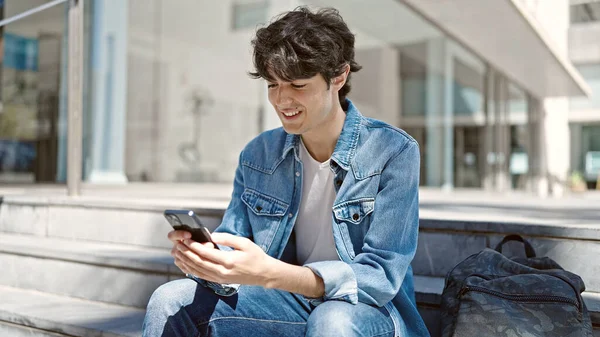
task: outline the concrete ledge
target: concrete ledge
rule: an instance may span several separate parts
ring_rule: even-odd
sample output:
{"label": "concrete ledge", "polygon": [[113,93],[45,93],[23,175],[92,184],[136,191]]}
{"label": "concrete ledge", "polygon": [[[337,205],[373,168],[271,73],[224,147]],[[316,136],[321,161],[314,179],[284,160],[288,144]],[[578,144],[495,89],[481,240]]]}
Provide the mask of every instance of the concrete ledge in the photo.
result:
{"label": "concrete ledge", "polygon": [[91,265],[111,267],[158,274],[171,274],[176,275],[180,273],[167,249],[158,249],[137,247],[129,245],[98,243],[56,238],[39,238],[34,236],[14,234],[0,233],[0,253],[31,257],[89,264]]}
{"label": "concrete ledge", "polygon": [[154,211],[161,212],[168,208],[183,209],[181,208],[197,210],[208,216],[222,216],[229,203],[229,200],[169,198],[162,199],[158,198],[133,198],[129,197],[125,198],[116,196],[105,197],[99,196],[82,196],[78,197],[58,196],[13,195],[3,197],[3,204],[38,206],[57,206],[87,208],[123,210]]}
{"label": "concrete ledge", "polygon": [[145,249],[122,245],[92,243],[61,239],[42,238],[24,235],[0,234],[0,264],[7,273],[0,273],[0,285],[31,290],[101,302],[144,308],[153,291],[161,285],[171,280],[183,277],[183,275],[174,264],[168,249]]}
{"label": "concrete ledge", "polygon": [[21,196],[6,197],[0,208],[0,232],[5,232],[17,234],[26,234],[44,237],[53,237],[92,241],[127,244],[142,246],[167,248],[171,246],[166,239],[166,234],[172,229],[162,215],[163,210],[169,208],[192,208],[201,214],[201,219],[208,228],[215,228],[220,222],[224,209],[217,211],[213,208],[206,209],[183,206],[172,202],[159,206],[153,203],[145,204],[140,201],[128,200],[103,200],[99,201],[72,199],[57,200],[53,198]]}
{"label": "concrete ledge", "polygon": [[76,299],[33,291],[17,289],[8,287],[0,286],[0,325],[4,322],[8,322],[14,325],[29,327],[47,332],[51,332],[57,335],[78,336],[116,337],[136,337],[141,336],[141,327],[146,310]]}
{"label": "concrete ledge", "polygon": [[11,323],[4,321],[0,321],[0,336],[21,337],[71,337],[66,335],[47,331],[35,328]]}
{"label": "concrete ledge", "polygon": [[[540,255],[546,255],[554,259],[566,269],[582,275],[590,291],[600,291],[600,265],[582,265],[579,261],[583,258],[593,258],[600,253],[600,207],[593,208],[594,201],[588,201],[569,211],[561,208],[553,201],[546,206],[531,204],[517,215],[508,216],[514,205],[505,205],[493,200],[480,204],[461,200],[444,203],[430,199],[421,204],[420,232],[418,249],[413,264],[415,274],[438,277],[443,276],[455,265],[467,257],[487,247],[492,248],[505,234],[518,233],[530,240]],[[28,234],[39,237],[61,238],[79,241],[102,242],[157,248],[171,248],[166,236],[171,229],[161,214],[164,208],[195,208],[208,228],[214,229],[220,222],[226,201],[213,202],[200,200],[188,201],[185,207],[176,198],[160,201],[151,199],[88,197],[77,198],[19,195],[6,197],[0,208],[0,232]]]}
{"label": "concrete ledge", "polygon": [[421,231],[434,232],[481,233],[481,234],[496,233],[503,234],[518,233],[525,236],[534,236],[550,238],[563,238],[600,241],[600,215],[597,224],[573,224],[569,223],[553,224],[544,224],[528,219],[524,219],[520,222],[511,222],[499,220],[493,221],[486,220],[485,218],[473,219],[465,219],[469,217],[464,215],[464,219],[457,219],[456,215],[454,216],[443,216],[427,217],[427,214],[422,214],[419,222]]}
{"label": "concrete ledge", "polygon": [[[0,209],[0,231],[47,236],[58,232],[57,236],[70,237],[62,232],[60,228],[74,222],[69,218],[76,217],[80,227],[90,220],[106,215],[105,226],[117,225],[125,231],[119,220],[126,220],[130,227],[157,223],[164,224],[161,214],[164,209],[173,208],[180,209],[184,208],[191,209],[202,215],[207,227],[213,228],[218,225],[228,204],[228,200],[207,199],[167,198],[163,199],[104,196],[84,196],[80,197],[54,196],[10,195],[4,197]],[[554,208],[556,202],[549,202],[551,207],[528,205],[527,209],[515,211],[518,207],[514,205],[501,205],[492,200],[488,203],[463,202],[459,203],[452,201],[444,203],[435,200],[420,202],[420,226],[422,231],[437,232],[499,233],[497,234],[520,233],[524,235],[551,238],[565,238],[600,241],[600,206],[588,206],[594,203],[589,201],[578,207]],[[135,228],[139,231],[145,228]]]}

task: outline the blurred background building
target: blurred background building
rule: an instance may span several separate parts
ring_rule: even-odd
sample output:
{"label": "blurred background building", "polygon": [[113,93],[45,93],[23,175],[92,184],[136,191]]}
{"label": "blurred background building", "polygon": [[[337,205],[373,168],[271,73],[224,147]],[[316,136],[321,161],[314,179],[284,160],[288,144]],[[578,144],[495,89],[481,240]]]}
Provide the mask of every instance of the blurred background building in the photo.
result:
{"label": "blurred background building", "polygon": [[[264,82],[250,79],[246,72],[253,70],[250,41],[256,29],[275,15],[300,5],[337,7],[356,36],[357,60],[364,68],[353,76],[351,98],[364,114],[403,128],[421,144],[421,185],[440,189],[469,188],[495,191],[526,190],[538,195],[562,195],[576,176],[593,188],[600,172],[600,0],[578,0],[402,0],[85,0],[85,16],[83,180],[91,184],[172,183],[232,183],[240,149],[253,137],[280,124],[268,101]],[[4,20],[32,10],[30,15],[1,28],[0,182],[5,183],[63,183],[66,178],[67,63],[67,7],[65,2],[38,11],[33,10],[57,1],[35,0],[0,0]]]}

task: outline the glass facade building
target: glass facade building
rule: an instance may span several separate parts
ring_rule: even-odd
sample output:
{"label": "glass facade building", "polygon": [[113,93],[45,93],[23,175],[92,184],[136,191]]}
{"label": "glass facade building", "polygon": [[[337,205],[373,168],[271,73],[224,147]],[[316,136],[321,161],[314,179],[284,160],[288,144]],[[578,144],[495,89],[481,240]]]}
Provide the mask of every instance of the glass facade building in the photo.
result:
{"label": "glass facade building", "polygon": [[[279,126],[279,121],[268,102],[264,82],[250,78],[247,73],[253,69],[250,42],[256,29],[275,15],[300,5],[337,7],[356,36],[356,59],[364,68],[353,76],[350,97],[364,114],[403,128],[419,142],[421,149],[421,185],[436,188],[471,188],[491,190],[529,189],[532,176],[542,170],[543,155],[540,151],[542,97],[537,97],[474,50],[402,2],[393,0],[369,1],[323,0],[292,1],[226,0],[131,0],[125,1],[85,0],[85,53],[83,128],[83,181],[90,183],[232,183],[240,149],[260,132]],[[3,52],[0,127],[0,174],[2,182],[64,182],[66,178],[67,40],[67,5],[63,3],[8,25],[2,30]],[[6,18],[49,2],[42,0],[4,0],[2,16]],[[581,67],[580,72],[592,84],[598,69]],[[571,104],[595,105],[595,96]]]}
{"label": "glass facade building", "polygon": [[575,97],[570,99],[570,114],[569,118],[571,142],[571,157],[570,164],[572,172],[582,176],[591,189],[600,181],[600,2],[587,0],[571,1],[570,17],[571,21],[570,38],[570,56],[577,69],[592,90],[588,97]]}

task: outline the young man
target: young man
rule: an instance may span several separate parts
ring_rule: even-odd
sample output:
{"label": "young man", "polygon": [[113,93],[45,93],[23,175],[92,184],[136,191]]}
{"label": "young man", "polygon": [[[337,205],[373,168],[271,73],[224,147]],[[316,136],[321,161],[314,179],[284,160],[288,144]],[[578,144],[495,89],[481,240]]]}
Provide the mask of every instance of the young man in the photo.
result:
{"label": "young man", "polygon": [[354,36],[335,9],[323,9],[315,13],[305,8],[299,8],[282,16],[265,28],[259,29],[253,42],[256,72],[251,75],[267,80],[269,98],[284,127],[262,133],[249,143],[240,155],[231,202],[212,238],[223,250],[191,241],[189,233],[174,231],[169,233],[176,265],[191,278],[170,282],[157,289],[150,300],[144,326],[145,336],[429,336],[427,330],[416,308],[410,263],[417,247],[418,220],[419,151],[417,143],[403,131],[379,121],[363,117],[346,96],[350,90],[350,74],[362,68],[354,61]]}

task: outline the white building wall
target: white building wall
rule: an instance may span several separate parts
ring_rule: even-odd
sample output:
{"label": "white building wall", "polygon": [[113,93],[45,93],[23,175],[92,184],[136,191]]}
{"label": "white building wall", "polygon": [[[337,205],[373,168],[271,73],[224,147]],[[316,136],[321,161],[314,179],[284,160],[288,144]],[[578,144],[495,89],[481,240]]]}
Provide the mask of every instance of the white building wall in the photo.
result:
{"label": "white building wall", "polygon": [[[547,176],[538,180],[537,187],[538,194],[544,196],[550,193],[554,196],[558,197],[564,194],[570,166],[570,137],[568,119],[569,104],[567,97],[554,97],[544,99],[542,104],[544,112],[542,143],[546,161]],[[568,56],[569,4],[569,0],[521,0],[536,19],[544,31],[551,39],[555,49],[567,59]]]}
{"label": "white building wall", "polygon": [[597,42],[600,41],[600,22],[593,22],[589,23],[574,25],[569,28],[569,56],[572,62],[576,64],[595,63],[600,63],[600,43]]}

